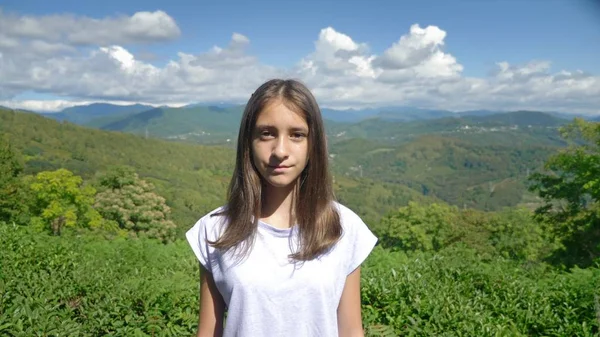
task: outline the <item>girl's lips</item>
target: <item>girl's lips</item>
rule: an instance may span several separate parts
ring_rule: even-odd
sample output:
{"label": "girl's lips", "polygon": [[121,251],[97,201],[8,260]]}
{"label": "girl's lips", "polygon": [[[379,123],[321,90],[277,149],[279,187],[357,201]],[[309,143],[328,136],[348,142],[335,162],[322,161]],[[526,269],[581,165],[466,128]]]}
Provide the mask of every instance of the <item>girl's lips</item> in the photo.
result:
{"label": "girl's lips", "polygon": [[283,172],[290,168],[290,166],[269,166],[270,169],[274,171],[272,172]]}

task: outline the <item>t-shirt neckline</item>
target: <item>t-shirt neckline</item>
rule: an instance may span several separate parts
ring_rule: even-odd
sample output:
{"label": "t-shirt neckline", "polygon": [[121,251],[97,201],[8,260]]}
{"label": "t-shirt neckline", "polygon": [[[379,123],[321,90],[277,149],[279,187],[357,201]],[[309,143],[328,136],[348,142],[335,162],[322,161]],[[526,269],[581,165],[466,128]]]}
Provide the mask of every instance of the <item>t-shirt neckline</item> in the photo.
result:
{"label": "t-shirt neckline", "polygon": [[262,220],[259,219],[258,224],[258,226],[266,231],[270,234],[279,237],[288,237],[293,231],[297,231],[297,225],[293,226],[290,228],[279,228],[271,225]]}

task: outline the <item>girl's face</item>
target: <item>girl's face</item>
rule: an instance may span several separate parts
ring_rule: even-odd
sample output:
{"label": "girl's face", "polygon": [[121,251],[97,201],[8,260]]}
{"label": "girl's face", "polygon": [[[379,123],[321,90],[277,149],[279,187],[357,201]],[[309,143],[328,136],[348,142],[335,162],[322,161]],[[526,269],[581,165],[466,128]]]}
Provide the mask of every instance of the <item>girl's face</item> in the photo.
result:
{"label": "girl's face", "polygon": [[280,188],[289,187],[295,182],[306,166],[308,161],[308,126],[303,116],[289,109],[279,99],[267,104],[259,114],[255,125],[252,142],[253,157],[252,159],[262,179],[273,187]]}

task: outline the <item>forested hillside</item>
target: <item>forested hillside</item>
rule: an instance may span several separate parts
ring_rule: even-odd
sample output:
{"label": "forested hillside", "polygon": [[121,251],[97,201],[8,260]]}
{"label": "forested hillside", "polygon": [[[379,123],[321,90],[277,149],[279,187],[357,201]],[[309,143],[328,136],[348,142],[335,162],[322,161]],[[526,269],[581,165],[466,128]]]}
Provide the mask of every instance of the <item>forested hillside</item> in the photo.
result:
{"label": "forested hillside", "polygon": [[493,145],[446,136],[430,135],[423,136],[399,146],[390,146],[363,139],[352,139],[331,145],[333,168],[338,174],[366,177],[390,184],[400,184],[410,187],[426,196],[434,196],[454,205],[487,210],[495,210],[520,204],[528,198],[525,181],[529,174],[541,168],[544,162],[558,147],[540,145],[523,145],[516,147],[501,144]]}
{"label": "forested hillside", "polygon": [[31,113],[24,113],[5,110],[0,110],[0,131],[4,139],[8,140],[17,151],[23,154],[25,173],[36,173],[64,168],[88,179],[114,165],[127,165],[133,167],[139,175],[156,185],[158,193],[166,198],[168,205],[172,207],[174,220],[177,224],[186,226],[197,220],[198,215],[220,205],[223,200],[233,165],[233,151],[228,149],[161,140],[117,132],[110,132],[86,128],[68,123],[62,123]]}
{"label": "forested hillside", "polygon": [[[518,205],[536,206],[537,199],[526,190],[526,179],[530,173],[536,171],[548,156],[567,143],[558,135],[558,127],[567,123],[567,119],[536,111],[518,111],[506,113],[454,114],[447,111],[411,110],[390,110],[385,113],[407,116],[422,113],[426,115],[409,119],[389,118],[379,114],[357,122],[341,122],[340,112],[326,110],[330,116],[335,116],[338,121],[326,120],[326,130],[330,144],[331,158],[335,174],[343,187],[346,178],[358,179],[367,178],[374,184],[390,186],[388,189],[402,189],[404,195],[432,196],[458,206],[487,210],[497,210]],[[101,129],[131,133],[144,137],[223,146],[231,149],[235,148],[237,128],[243,106],[199,106],[178,108],[156,108],[137,113],[128,113],[120,118],[116,115],[87,123]],[[377,205],[377,211],[364,209],[363,214],[376,222],[378,211],[383,209]],[[407,198],[403,196],[386,201],[406,203]],[[361,112],[355,114],[376,113],[372,111]],[[365,204],[357,203],[363,209]],[[378,203],[368,202],[370,206]]]}
{"label": "forested hillside", "polygon": [[[112,132],[88,128],[64,122],[59,122],[31,113],[17,112],[0,108],[0,132],[24,157],[26,173],[37,173],[41,171],[65,168],[84,178],[88,179],[114,165],[127,165],[133,167],[140,176],[155,185],[158,193],[166,198],[168,206],[172,207],[174,221],[182,230],[191,223],[196,221],[201,214],[217,207],[224,202],[226,190],[233,168],[234,150],[227,147],[216,147],[159,139],[119,132]],[[358,209],[358,212],[371,222],[378,221],[382,215],[402,205],[407,205],[409,200],[422,200],[427,199],[417,191],[400,184],[388,184],[374,180],[341,175],[336,177],[336,190],[339,197]],[[368,186],[370,193],[365,196],[363,188],[358,186]]]}

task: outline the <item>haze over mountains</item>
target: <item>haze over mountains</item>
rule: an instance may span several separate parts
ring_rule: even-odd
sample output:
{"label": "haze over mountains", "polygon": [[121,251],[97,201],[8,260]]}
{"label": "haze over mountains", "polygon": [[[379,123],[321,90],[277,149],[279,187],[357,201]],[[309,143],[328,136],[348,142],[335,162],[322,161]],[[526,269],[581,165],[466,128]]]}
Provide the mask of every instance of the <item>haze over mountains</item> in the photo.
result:
{"label": "haze over mountains", "polygon": [[[322,113],[325,119],[337,122],[357,122],[370,118],[378,118],[387,120],[404,121],[424,120],[448,117],[483,116],[506,113],[512,111],[484,110],[474,110],[454,112],[447,110],[426,109],[413,107],[399,106],[400,107],[391,106],[387,107],[358,109],[340,109],[322,108]],[[66,120],[78,124],[85,125],[96,119],[112,116],[126,116],[154,109],[165,109],[184,110],[202,108],[215,111],[221,109],[232,111],[239,110],[240,116],[244,106],[240,104],[226,103],[199,103],[191,104],[178,108],[166,107],[155,107],[141,104],[125,105],[119,105],[104,103],[93,103],[93,104],[73,106],[54,113],[41,113],[44,115],[59,120]],[[598,120],[600,115],[596,116],[555,112],[544,112],[550,115],[561,118],[568,119],[579,117],[592,120]]]}

